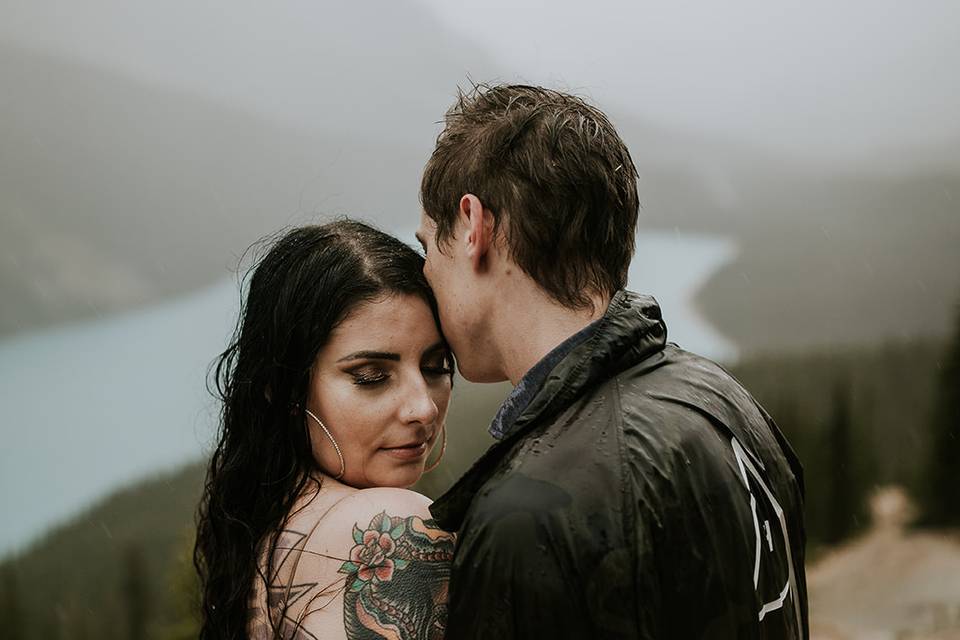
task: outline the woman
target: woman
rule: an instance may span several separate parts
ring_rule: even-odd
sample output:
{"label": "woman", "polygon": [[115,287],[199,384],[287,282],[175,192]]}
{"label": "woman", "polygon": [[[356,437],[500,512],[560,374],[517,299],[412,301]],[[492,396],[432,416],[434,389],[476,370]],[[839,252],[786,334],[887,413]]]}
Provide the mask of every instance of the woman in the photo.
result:
{"label": "woman", "polygon": [[219,358],[215,370],[218,394],[223,401],[220,437],[210,463],[199,514],[195,561],[202,579],[202,638],[442,638],[445,624],[447,579],[455,538],[432,523],[426,498],[406,489],[421,477],[434,444],[445,445],[444,422],[452,384],[452,357],[438,327],[435,301],[422,273],[423,258],[397,239],[357,222],[344,221],[295,229],[279,239],[255,267],[233,342]]}

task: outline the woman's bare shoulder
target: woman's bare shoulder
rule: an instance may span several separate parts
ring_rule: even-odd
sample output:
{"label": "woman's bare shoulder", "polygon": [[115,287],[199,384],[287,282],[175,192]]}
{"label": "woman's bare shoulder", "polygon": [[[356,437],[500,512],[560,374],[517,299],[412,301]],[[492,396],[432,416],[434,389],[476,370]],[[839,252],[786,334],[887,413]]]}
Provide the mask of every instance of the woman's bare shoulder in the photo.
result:
{"label": "woman's bare shoulder", "polygon": [[336,503],[325,518],[330,525],[334,526],[345,521],[371,520],[375,515],[385,511],[393,516],[417,516],[424,519],[432,518],[429,511],[430,499],[414,491],[400,488],[379,487],[358,490]]}
{"label": "woman's bare shoulder", "polygon": [[[398,488],[379,487],[364,489],[351,489],[339,492],[332,499],[311,501],[287,520],[284,529],[301,534],[307,548],[322,546],[329,548],[352,546],[352,526],[362,527],[384,512],[392,517],[413,517],[429,521],[432,517],[429,511],[430,499],[414,491]],[[345,527],[348,535],[342,535]]]}
{"label": "woman's bare shoulder", "polygon": [[393,488],[373,488],[345,492],[334,500],[321,500],[303,509],[287,523],[281,537],[277,558],[286,558],[286,570],[281,582],[288,588],[281,599],[286,606],[286,616],[297,622],[300,628],[325,637],[359,637],[371,630],[391,638],[388,631],[403,628],[418,635],[425,628],[436,630],[444,627],[447,582],[455,541],[454,535],[438,528],[430,518],[428,498],[413,491]]}

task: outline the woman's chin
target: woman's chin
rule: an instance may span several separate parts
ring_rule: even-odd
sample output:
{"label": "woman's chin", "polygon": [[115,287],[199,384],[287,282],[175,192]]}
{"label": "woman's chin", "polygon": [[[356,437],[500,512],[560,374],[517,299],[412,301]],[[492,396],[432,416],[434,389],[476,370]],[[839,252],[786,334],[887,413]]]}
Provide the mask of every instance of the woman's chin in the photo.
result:
{"label": "woman's chin", "polygon": [[423,469],[422,465],[403,465],[402,467],[393,469],[377,478],[377,486],[383,487],[408,488],[417,483],[423,475]]}

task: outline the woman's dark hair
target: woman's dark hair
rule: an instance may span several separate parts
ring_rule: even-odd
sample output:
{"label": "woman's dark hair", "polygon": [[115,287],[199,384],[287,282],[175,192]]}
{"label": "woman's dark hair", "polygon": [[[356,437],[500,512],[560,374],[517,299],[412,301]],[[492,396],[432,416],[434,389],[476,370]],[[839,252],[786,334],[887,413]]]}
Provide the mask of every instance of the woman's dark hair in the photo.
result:
{"label": "woman's dark hair", "polygon": [[310,472],[317,470],[303,413],[294,409],[306,406],[312,366],[333,330],[356,306],[389,294],[410,294],[422,298],[436,315],[436,303],[422,272],[423,257],[395,238],[359,222],[344,220],[292,229],[277,240],[251,270],[247,293],[232,341],[211,367],[213,392],[222,402],[220,430],[208,469],[198,513],[194,561],[201,580],[202,640],[246,638],[251,596],[262,550],[266,544],[267,576],[272,575],[272,556],[280,528],[296,501],[312,483],[320,487]]}

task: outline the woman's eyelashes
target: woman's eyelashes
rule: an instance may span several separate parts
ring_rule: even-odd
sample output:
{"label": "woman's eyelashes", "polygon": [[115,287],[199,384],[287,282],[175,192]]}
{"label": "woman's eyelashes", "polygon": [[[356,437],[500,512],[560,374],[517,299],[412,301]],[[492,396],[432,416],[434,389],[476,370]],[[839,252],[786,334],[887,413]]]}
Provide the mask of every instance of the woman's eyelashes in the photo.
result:
{"label": "woman's eyelashes", "polygon": [[422,365],[422,371],[426,374],[433,376],[450,376],[453,372],[452,360],[448,354],[441,354],[438,356],[432,357]]}
{"label": "woman's eyelashes", "polygon": [[[346,370],[347,374],[351,376],[355,385],[371,387],[382,385],[393,376],[388,369],[381,366],[370,364],[366,364]],[[453,373],[453,361],[448,353],[442,353],[431,357],[421,363],[420,368],[421,376],[432,378],[450,377]]]}
{"label": "woman's eyelashes", "polygon": [[354,378],[354,384],[361,386],[373,386],[378,385],[386,381],[391,376],[381,368],[377,367],[364,366],[359,368],[353,369],[347,372]]}

